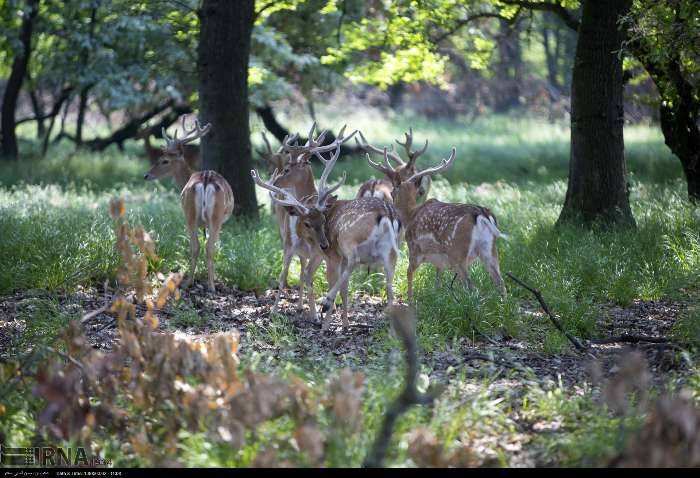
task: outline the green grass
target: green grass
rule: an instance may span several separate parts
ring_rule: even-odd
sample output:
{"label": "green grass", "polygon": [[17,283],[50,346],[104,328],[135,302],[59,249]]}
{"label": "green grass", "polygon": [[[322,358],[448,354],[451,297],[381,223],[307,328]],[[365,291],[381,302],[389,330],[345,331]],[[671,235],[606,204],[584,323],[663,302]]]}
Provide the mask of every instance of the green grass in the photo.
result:
{"label": "green grass", "polygon": [[[687,203],[680,165],[668,152],[657,129],[639,126],[625,128],[626,152],[632,185],[630,198],[638,228],[632,231],[585,231],[573,227],[553,228],[564,198],[568,168],[568,129],[534,119],[484,118],[468,125],[363,114],[349,118],[350,127],[362,129],[373,144],[386,145],[411,125],[418,143],[429,137],[431,147],[418,166],[425,167],[457,147],[458,160],[446,176],[435,180],[430,196],[446,201],[475,202],[492,208],[509,240],[498,242],[501,267],[539,288],[550,306],[572,333],[585,338],[598,335],[597,326],[611,304],[628,305],[635,299],[680,298],[700,288],[700,211]],[[188,269],[189,247],[177,193],[171,183],[143,182],[146,161],[136,157],[140,145],[128,143],[126,155],[114,149],[101,154],[71,151],[61,144],[44,160],[30,159],[0,165],[0,297],[17,290],[46,289],[50,296],[36,298],[23,340],[37,344],[72,318],[58,312],[51,293],[114,280],[118,257],[108,207],[113,196],[125,197],[129,222],[143,225],[156,242],[161,261],[154,266],[163,273]],[[513,406],[519,406],[530,421],[561,421],[561,430],[534,443],[544,462],[573,465],[596,464],[618,446],[620,420],[610,416],[589,390],[580,395],[556,383],[548,387],[529,382],[518,399],[505,401],[494,376],[460,367],[448,375],[447,388],[433,410],[416,408],[400,419],[390,463],[399,466],[413,465],[406,451],[410,432],[420,425],[430,430],[449,450],[472,445],[485,437],[517,435],[518,426],[512,419]],[[434,289],[434,268],[423,265],[416,277],[420,345],[423,351],[444,351],[458,339],[508,336],[520,339],[548,354],[558,353],[569,344],[545,319],[523,312],[524,301],[536,308],[531,296],[508,280],[509,297],[503,302],[482,266],[471,269],[476,291],[465,290],[457,283],[450,289],[451,274],[444,274],[441,289]],[[241,289],[265,289],[275,282],[281,266],[280,238],[267,206],[258,224],[233,218],[224,225],[215,263],[218,280]],[[363,433],[334,450],[327,462],[329,466],[358,466],[386,407],[401,382],[402,367],[394,351],[396,344],[384,325],[374,332],[376,344],[362,368],[367,378]],[[266,436],[291,434],[285,421],[274,421],[261,430],[255,440],[234,455],[209,443],[204,432],[180,437],[188,465],[248,465]],[[277,373],[294,373],[311,385],[322,387],[339,362],[277,357],[244,350],[242,360],[250,368]],[[280,349],[300,339],[287,318],[274,315],[268,323],[247,328],[250,341],[264,341]],[[358,183],[374,174],[362,159],[343,159],[334,175],[347,170],[350,183],[340,190],[340,197],[353,197]],[[171,327],[198,330],[208,320],[184,300],[175,309]],[[382,277],[359,266],[351,278],[351,292],[384,293]],[[698,310],[694,305],[673,330],[684,343],[697,344]],[[20,407],[18,412],[0,417],[0,430],[19,430],[29,420]],[[395,278],[396,291],[405,296],[405,244]],[[508,451],[501,449],[492,459],[499,465],[511,465]],[[318,296],[326,285],[322,268],[316,278]],[[206,276],[204,253],[197,268],[199,281]],[[298,261],[291,268],[291,283],[298,284]],[[291,117],[288,124],[305,131],[307,126]],[[423,368],[424,381],[436,381],[431,370]],[[323,124],[337,128],[337,117],[326,117]],[[268,195],[258,191],[259,202],[266,203]],[[23,142],[24,152],[36,147]],[[350,356],[347,366],[359,367]]]}

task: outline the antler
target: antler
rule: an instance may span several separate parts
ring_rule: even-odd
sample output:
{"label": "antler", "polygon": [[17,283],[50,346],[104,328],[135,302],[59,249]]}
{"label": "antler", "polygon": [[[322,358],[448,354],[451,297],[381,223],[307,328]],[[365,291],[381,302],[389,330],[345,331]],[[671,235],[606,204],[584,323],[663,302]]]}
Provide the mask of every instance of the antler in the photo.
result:
{"label": "antler", "polygon": [[183,116],[181,121],[182,123],[182,128],[185,135],[181,140],[177,138],[178,133],[177,129],[172,137],[168,137],[165,127],[161,128],[162,135],[166,142],[166,150],[175,150],[178,146],[186,144],[207,134],[211,129],[211,123],[206,124],[204,127],[200,126],[198,119],[195,120],[193,128],[188,131],[185,122],[185,116]]}
{"label": "antler", "polygon": [[194,124],[194,128],[188,131],[185,126],[185,116],[182,120],[182,125],[185,135],[181,141],[179,142],[184,145],[191,142],[207,134],[211,129],[211,123],[208,123],[202,127],[200,124],[198,119],[195,119]]}
{"label": "antler", "polygon": [[326,182],[332,170],[340,155],[340,143],[338,143],[335,152],[329,160],[324,159],[319,152],[314,152],[314,153],[324,165],[324,170],[319,180],[318,189],[318,197],[316,207],[321,210],[325,208],[325,202],[329,196],[343,185],[346,179],[346,174],[344,171],[341,179],[337,184],[330,188],[326,188]]}
{"label": "antler", "polygon": [[359,135],[363,142],[360,142],[356,137],[355,140],[357,145],[368,153],[384,154],[382,153],[386,152],[388,154],[388,158],[395,162],[399,167],[405,166],[406,163],[400,158],[398,154],[393,151],[393,144],[390,151],[387,151],[385,147],[383,150],[374,146],[370,145],[365,138],[361,131],[358,131]]}
{"label": "antler", "polygon": [[428,140],[426,139],[424,147],[420,150],[416,151],[411,150],[413,138],[413,132],[411,126],[408,133],[404,133],[406,139],[404,143],[402,143],[398,140],[399,139],[395,140],[397,144],[404,147],[406,151],[409,160],[408,165],[414,165],[419,156],[423,154],[427,150],[428,144]]}
{"label": "antler", "polygon": [[283,142],[284,150],[296,155],[321,153],[333,150],[338,146],[350,140],[358,131],[355,131],[346,137],[345,134],[346,125],[342,128],[334,141],[327,145],[321,146],[322,143],[328,131],[326,129],[315,138],[312,137],[316,126],[315,121],[312,125],[307,142],[304,146],[290,144],[292,140],[298,138],[298,134],[290,138],[286,138]]}
{"label": "antler", "polygon": [[388,160],[389,154],[386,147],[383,148],[385,149],[377,151],[381,154],[383,154],[383,164],[380,164],[373,161],[368,153],[366,153],[368,163],[372,167],[392,178],[397,172],[393,169]]}
{"label": "antler", "polygon": [[[255,183],[259,186],[272,192],[270,195],[273,201],[281,205],[293,207],[300,213],[303,215],[309,214],[308,208],[303,205],[290,191],[274,186],[274,183],[281,175],[277,169],[273,173],[271,177],[267,182],[263,182],[259,176],[256,170],[251,170],[251,175]],[[273,193],[284,196],[282,198],[276,197]]]}
{"label": "antler", "polygon": [[434,167],[423,170],[415,174],[405,181],[407,182],[410,181],[414,181],[426,175],[432,175],[442,171],[448,168],[452,163],[455,157],[456,153],[456,149],[454,146],[448,159],[442,159],[440,164]]}

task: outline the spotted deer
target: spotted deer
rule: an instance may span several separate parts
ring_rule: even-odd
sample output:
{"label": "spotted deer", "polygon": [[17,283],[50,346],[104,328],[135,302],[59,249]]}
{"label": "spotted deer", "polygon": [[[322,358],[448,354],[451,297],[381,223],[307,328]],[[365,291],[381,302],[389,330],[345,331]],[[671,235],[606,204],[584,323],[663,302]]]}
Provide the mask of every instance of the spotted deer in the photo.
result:
{"label": "spotted deer", "polygon": [[416,203],[419,181],[426,176],[431,176],[447,169],[452,163],[457,152],[454,146],[448,159],[443,159],[439,165],[416,173],[407,179],[402,179],[397,171],[390,165],[388,152],[383,151],[383,164],[373,162],[368,153],[367,158],[370,165],[390,177],[393,185],[392,195],[395,206],[406,229],[405,234],[409,252],[409,262],[407,271],[408,301],[413,300],[413,276],[416,269],[425,262],[435,265],[439,271],[447,268],[453,270],[469,288],[473,287],[469,274],[469,267],[477,258],[481,260],[503,297],[507,294],[500,272],[496,241],[500,237],[506,237],[498,228],[495,216],[489,209],[475,204],[453,204],[431,199],[420,205]]}
{"label": "spotted deer", "polygon": [[338,200],[332,193],[344,184],[345,175],[332,188],[327,186],[328,177],[340,154],[340,142],[334,154],[326,161],[318,151],[314,153],[324,165],[324,170],[319,182],[317,193],[298,200],[290,191],[280,188],[274,189],[270,186],[273,180],[263,183],[255,171],[250,171],[258,185],[284,197],[273,196],[273,200],[286,207],[290,213],[297,216],[296,233],[306,249],[304,253],[322,252],[322,255],[310,256],[306,267],[303,271],[304,281],[309,288],[312,315],[316,315],[313,299],[313,277],[322,259],[326,261],[327,277],[330,290],[322,303],[322,311],[326,313],[321,330],[327,330],[330,324],[330,312],[339,291],[343,303],[342,320],[345,327],[349,326],[347,318],[349,276],[356,263],[370,264],[380,261],[384,264],[387,286],[388,303],[393,304],[393,279],[396,262],[399,253],[398,238],[401,228],[397,213],[393,206],[378,198],[358,198],[351,200]]}
{"label": "spotted deer", "polygon": [[[403,143],[398,140],[395,140],[397,144],[405,149],[408,160],[406,163],[397,152],[393,151],[393,144],[391,150],[387,152],[387,156],[395,166],[393,170],[404,180],[412,176],[416,173],[416,161],[428,149],[428,140],[425,141],[425,145],[419,150],[412,150],[413,134],[412,128],[409,128],[409,132],[404,133],[405,139]],[[357,194],[357,198],[364,197],[375,197],[382,198],[389,202],[393,201],[391,194],[393,187],[391,179],[387,176],[383,178],[377,179],[371,179],[362,184]],[[384,150],[369,144],[361,131],[359,134],[361,141],[356,138],[356,142],[359,147],[368,153],[383,155]],[[428,176],[424,176],[419,184],[417,200],[419,203],[426,198],[431,186],[431,178]]]}
{"label": "spotted deer", "polygon": [[[337,138],[331,143],[327,145],[323,144],[327,131],[321,132],[318,136],[314,136],[316,125],[314,121],[309,132],[307,141],[305,145],[291,144],[296,142],[298,134],[285,138],[280,149],[287,155],[287,160],[281,164],[280,175],[276,178],[274,186],[289,190],[298,198],[303,198],[317,193],[310,161],[314,154],[330,151],[351,139],[355,133],[345,136],[345,125],[340,131]],[[292,260],[295,255],[299,256],[302,272],[305,266],[305,258],[294,252],[298,238],[295,233],[298,217],[289,213],[290,209],[279,205],[273,201],[273,212],[278,225],[283,247],[283,266],[278,283],[282,289],[287,288],[288,272]]]}
{"label": "spotted deer", "polygon": [[184,138],[177,139],[177,131],[172,138],[168,136],[163,128],[162,133],[166,141],[166,145],[159,160],[144,176],[144,180],[153,180],[171,176],[181,191],[181,202],[190,236],[191,261],[189,278],[182,284],[186,289],[193,281],[200,250],[198,231],[201,227],[209,235],[206,246],[208,278],[207,283],[210,291],[215,292],[213,259],[221,225],[230,218],[234,205],[234,197],[230,186],[224,177],[212,170],[195,172],[186,161],[184,151],[187,144],[207,134],[211,128],[211,123],[201,127],[197,119],[192,130],[187,130],[183,121]]}
{"label": "spotted deer", "polygon": [[[291,207],[288,202],[299,203],[296,198],[307,198],[318,196],[310,163],[310,155],[324,152],[339,146],[352,138],[355,132],[345,137],[345,125],[340,131],[337,138],[330,144],[321,146],[325,135],[325,131],[314,138],[315,122],[309,133],[309,139],[304,146],[292,145],[298,134],[284,139],[282,148],[286,148],[290,158],[283,171],[275,170],[271,179],[265,183],[261,182],[256,172],[253,178],[257,185],[284,198],[287,193],[281,191],[286,191],[292,195],[284,202],[279,201],[272,195],[275,216],[279,226],[283,247],[283,264],[278,283],[279,289],[273,310],[277,310],[277,305],[283,289],[287,288],[287,280],[289,267],[294,256],[299,256],[302,275],[299,298],[299,307],[303,308],[304,271],[309,267],[313,268],[310,274],[311,282],[319,263],[306,264],[308,260],[315,259],[314,254],[320,254],[319,246],[308,232],[308,227],[318,227],[319,213],[314,215],[314,208],[309,209],[309,214],[302,214],[299,207]],[[311,315],[316,318],[315,308],[311,308]],[[310,303],[316,303],[310,299]]]}
{"label": "spotted deer", "polygon": [[[348,295],[348,286],[351,273],[356,264],[372,265],[381,262],[384,267],[388,305],[394,304],[393,281],[396,264],[399,254],[399,240],[402,230],[402,225],[397,212],[393,205],[378,197],[365,197],[349,200],[337,200],[324,203],[325,229],[329,247],[323,251],[326,259],[328,282],[330,289],[322,303],[322,312],[326,313],[321,330],[327,330],[330,324],[330,312],[335,302],[336,294],[340,292],[343,306],[342,317],[343,326],[348,327],[347,313],[349,304]],[[327,164],[320,182],[319,192],[329,173],[336,161],[340,152],[338,148],[330,161],[322,160]]]}
{"label": "spotted deer", "polygon": [[[163,151],[161,148],[155,147],[151,143],[150,138],[152,134],[152,129],[149,127],[140,130],[136,136],[144,141],[144,150],[151,164],[154,165],[158,162],[162,155]],[[185,162],[194,170],[199,170],[201,162],[200,164],[199,146],[191,144],[184,144],[184,154]],[[182,120],[184,126],[185,117],[183,115]]]}

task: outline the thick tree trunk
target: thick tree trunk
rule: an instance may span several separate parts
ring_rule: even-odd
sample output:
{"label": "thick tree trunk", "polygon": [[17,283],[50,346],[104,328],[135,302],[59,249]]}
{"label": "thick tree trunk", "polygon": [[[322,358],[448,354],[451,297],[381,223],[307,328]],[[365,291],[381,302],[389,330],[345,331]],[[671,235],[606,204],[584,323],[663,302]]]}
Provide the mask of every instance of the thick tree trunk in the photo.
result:
{"label": "thick tree trunk", "polygon": [[200,86],[200,101],[201,123],[212,123],[212,131],[202,138],[201,149],[203,167],[217,171],[228,180],[234,192],[237,213],[251,217],[257,217],[258,209],[254,185],[250,173],[252,165],[249,122],[248,85],[247,79],[252,27],[254,19],[254,0],[242,0],[235,2],[224,0],[204,0],[200,12],[200,33],[198,55],[198,67]]}
{"label": "thick tree trunk", "polygon": [[660,112],[661,127],[666,144],[681,162],[687,182],[688,199],[695,204],[700,204],[700,124],[700,112],[698,108],[700,102],[696,102],[694,109],[692,104],[685,103],[680,97],[673,103],[661,104]]}
{"label": "thick tree trunk", "polygon": [[617,19],[630,8],[631,0],[587,0],[583,2],[572,84],[571,143],[569,181],[565,202],[558,222],[574,222],[588,225],[597,222],[610,226],[635,226],[629,202],[629,188],[624,153],[623,120],[622,60],[618,55],[624,35],[617,27]]}
{"label": "thick tree trunk", "polygon": [[7,159],[17,159],[18,153],[15,118],[16,105],[23,81],[25,77],[31,53],[31,41],[34,21],[38,13],[39,0],[29,0],[29,11],[24,13],[20,29],[19,38],[22,48],[14,58],[4,94],[0,116],[2,135],[0,156]]}

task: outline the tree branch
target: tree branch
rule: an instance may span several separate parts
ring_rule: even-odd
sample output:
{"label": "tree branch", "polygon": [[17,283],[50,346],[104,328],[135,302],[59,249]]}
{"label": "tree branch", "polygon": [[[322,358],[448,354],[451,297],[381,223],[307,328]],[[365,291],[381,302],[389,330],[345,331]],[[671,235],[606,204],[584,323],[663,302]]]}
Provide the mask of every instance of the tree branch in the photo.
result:
{"label": "tree branch", "polygon": [[461,29],[462,28],[472,22],[479,19],[486,18],[493,18],[511,22],[515,19],[509,19],[497,13],[493,12],[482,12],[467,16],[467,17],[456,22],[454,26],[449,30],[443,33],[436,37],[432,41],[437,44],[438,44]]}
{"label": "tree branch", "polygon": [[574,345],[576,349],[582,352],[587,352],[587,348],[575,337],[565,330],[565,329],[559,320],[552,314],[542,296],[540,291],[528,285],[509,272],[505,272],[507,276],[519,285],[532,293],[536,298],[544,311],[558,330]]}
{"label": "tree branch", "polygon": [[401,305],[387,306],[386,313],[389,317],[394,331],[401,341],[405,349],[405,358],[407,365],[405,384],[401,394],[388,408],[381,428],[370,451],[363,462],[363,467],[381,467],[388,449],[396,422],[400,416],[412,406],[421,404],[428,405],[432,404],[437,394],[434,390],[424,393],[419,392],[416,385],[419,365],[417,353],[416,324],[416,313],[414,308]]}
{"label": "tree branch", "polygon": [[560,17],[566,26],[575,31],[578,31],[580,21],[568,10],[559,3],[543,1],[542,2],[522,0],[500,0],[501,3],[508,5],[515,5],[532,10],[545,11],[551,12]]}

